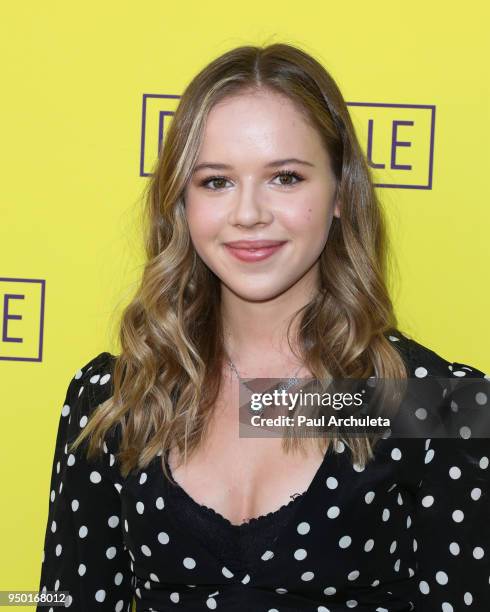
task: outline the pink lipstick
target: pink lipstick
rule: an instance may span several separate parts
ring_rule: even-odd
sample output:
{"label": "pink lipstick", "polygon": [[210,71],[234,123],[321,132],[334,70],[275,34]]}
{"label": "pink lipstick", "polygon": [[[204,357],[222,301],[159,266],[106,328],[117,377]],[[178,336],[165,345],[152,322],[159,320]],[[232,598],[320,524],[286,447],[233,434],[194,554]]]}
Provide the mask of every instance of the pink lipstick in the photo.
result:
{"label": "pink lipstick", "polygon": [[225,243],[225,245],[228,250],[233,256],[242,261],[251,262],[261,261],[269,257],[280,249],[287,241],[267,240],[240,240],[242,241],[237,241]]}

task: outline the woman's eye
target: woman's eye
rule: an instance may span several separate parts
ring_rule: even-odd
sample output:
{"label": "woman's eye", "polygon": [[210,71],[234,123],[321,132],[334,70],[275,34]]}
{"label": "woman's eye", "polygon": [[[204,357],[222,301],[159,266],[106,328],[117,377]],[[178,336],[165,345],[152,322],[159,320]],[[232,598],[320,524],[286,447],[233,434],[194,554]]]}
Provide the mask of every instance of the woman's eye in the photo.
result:
{"label": "woman's eye", "polygon": [[[226,183],[227,179],[223,177],[210,177],[201,182],[201,186],[202,186],[208,189],[214,190],[218,190],[224,188],[224,183]],[[214,184],[218,183],[218,188],[210,187],[208,185],[214,183]]]}
{"label": "woman's eye", "polygon": [[[286,178],[286,182],[285,182],[281,180],[280,183],[281,185],[288,186],[293,185],[300,182],[304,180],[301,176],[294,172],[290,171],[285,171],[277,174],[274,178]],[[289,179],[295,179],[294,183]]]}
{"label": "woman's eye", "polygon": [[[300,175],[295,172],[289,171],[283,171],[278,173],[274,176],[274,180],[280,178],[280,186],[292,186],[304,180]],[[228,181],[224,176],[213,176],[205,179],[200,183],[201,186],[209,190],[218,191],[225,188]]]}

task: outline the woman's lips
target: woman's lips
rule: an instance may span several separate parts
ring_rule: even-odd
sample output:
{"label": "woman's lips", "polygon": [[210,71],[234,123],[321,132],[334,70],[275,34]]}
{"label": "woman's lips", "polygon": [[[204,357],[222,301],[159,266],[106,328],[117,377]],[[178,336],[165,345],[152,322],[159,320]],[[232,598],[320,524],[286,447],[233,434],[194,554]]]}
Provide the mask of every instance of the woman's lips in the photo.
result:
{"label": "woman's lips", "polygon": [[263,260],[269,257],[286,244],[285,242],[271,246],[255,248],[238,248],[225,244],[225,246],[230,253],[236,258],[242,261],[249,262],[254,262]]}

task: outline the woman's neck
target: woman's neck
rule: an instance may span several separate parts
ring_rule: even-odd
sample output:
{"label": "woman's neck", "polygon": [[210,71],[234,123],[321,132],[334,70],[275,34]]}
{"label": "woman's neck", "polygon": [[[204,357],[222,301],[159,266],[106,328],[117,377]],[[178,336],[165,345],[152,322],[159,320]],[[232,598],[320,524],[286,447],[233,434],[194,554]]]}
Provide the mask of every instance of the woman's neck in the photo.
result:
{"label": "woman's neck", "polygon": [[[238,370],[251,377],[278,377],[291,376],[301,363],[302,350],[299,343],[298,334],[302,314],[295,314],[309,304],[318,292],[318,287],[314,268],[287,290],[270,299],[259,300],[245,299],[225,286],[221,286],[221,302],[220,307],[224,336],[225,351]],[[290,323],[289,338],[291,348],[288,341],[288,327]]]}

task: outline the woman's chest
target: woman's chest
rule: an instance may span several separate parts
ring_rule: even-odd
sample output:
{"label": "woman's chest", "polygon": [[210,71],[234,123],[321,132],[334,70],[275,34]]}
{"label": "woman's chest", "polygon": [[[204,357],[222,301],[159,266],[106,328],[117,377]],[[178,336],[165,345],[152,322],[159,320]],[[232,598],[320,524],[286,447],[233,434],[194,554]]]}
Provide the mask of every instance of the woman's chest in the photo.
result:
{"label": "woman's chest", "polygon": [[315,445],[310,444],[304,451],[287,452],[282,448],[282,438],[242,438],[225,423],[219,423],[206,441],[186,463],[178,463],[176,452],[168,454],[168,462],[173,478],[184,491],[197,503],[212,508],[231,523],[237,525],[249,520],[275,511],[283,505],[290,502],[294,497],[307,491],[320,467],[324,458],[324,453]]}
{"label": "woman's chest", "polygon": [[[353,466],[348,457],[341,455],[327,455],[304,496],[299,499],[292,514],[270,542],[256,550],[243,572],[231,576],[210,531],[196,529],[192,516],[182,510],[182,497],[173,494],[161,471],[160,459],[152,464],[149,470],[128,480],[122,490],[122,511],[126,542],[138,574],[143,580],[159,574],[159,568],[166,567],[164,581],[180,583],[202,584],[246,580],[252,588],[275,587],[292,589],[296,592],[316,591],[321,599],[327,587],[369,589],[374,585],[410,577],[413,573],[413,516],[414,504],[412,493],[400,483],[398,462],[385,455],[362,470]],[[222,522],[225,537],[239,538],[239,531],[230,531]],[[258,520],[256,530],[266,529],[267,521]]]}
{"label": "woman's chest", "polygon": [[306,440],[302,451],[286,452],[283,446],[283,439],[275,432],[267,432],[262,429],[244,435],[239,413],[238,398],[238,388],[226,385],[216,401],[211,420],[202,443],[185,462],[181,461],[175,446],[168,455],[168,464],[173,478],[184,491],[197,503],[212,508],[232,524],[237,525],[249,520],[275,511],[295,497],[308,489],[321,465],[325,454],[315,440]]}

